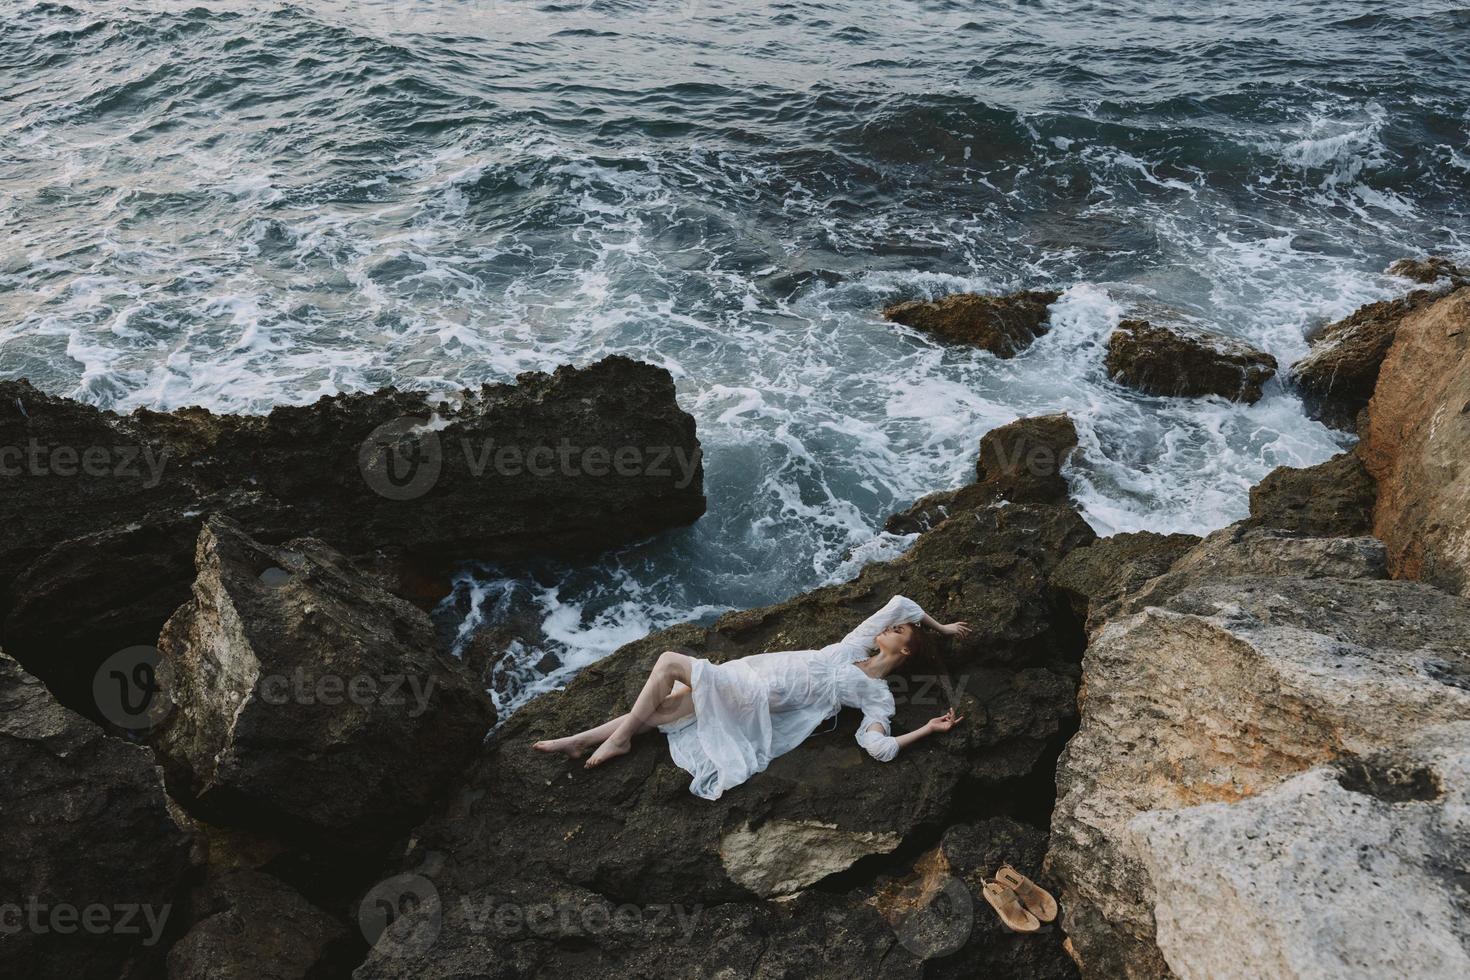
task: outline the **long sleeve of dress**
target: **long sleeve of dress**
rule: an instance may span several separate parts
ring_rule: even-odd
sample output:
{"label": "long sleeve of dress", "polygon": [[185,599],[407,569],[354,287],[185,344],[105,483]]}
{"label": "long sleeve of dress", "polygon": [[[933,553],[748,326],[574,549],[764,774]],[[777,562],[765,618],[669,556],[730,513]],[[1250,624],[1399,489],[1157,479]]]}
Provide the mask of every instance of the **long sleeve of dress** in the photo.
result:
{"label": "long sleeve of dress", "polygon": [[[858,742],[873,758],[883,762],[890,762],[898,753],[898,742],[890,733],[890,722],[895,709],[893,696],[885,684],[876,683],[867,686],[859,706],[864,714],[856,736]],[[875,726],[881,727],[881,732],[869,730]]]}
{"label": "long sleeve of dress", "polygon": [[903,624],[921,622],[925,614],[922,608],[912,600],[902,595],[895,595],[879,610],[867,618],[836,645],[841,647],[848,660],[859,660],[869,656],[875,645],[875,640],[879,633],[891,626]]}

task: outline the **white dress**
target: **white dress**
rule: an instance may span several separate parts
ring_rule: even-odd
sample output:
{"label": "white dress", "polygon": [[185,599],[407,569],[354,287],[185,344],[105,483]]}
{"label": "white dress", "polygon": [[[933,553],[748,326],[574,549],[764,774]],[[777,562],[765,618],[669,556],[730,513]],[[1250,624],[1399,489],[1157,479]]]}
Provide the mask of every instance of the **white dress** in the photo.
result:
{"label": "white dress", "polygon": [[[693,715],[659,728],[667,734],[673,761],[693,776],[690,791],[710,801],[767,768],[772,760],[796,747],[842,707],[854,707],[864,712],[856,739],[876,760],[891,761],[899,749],[889,730],[895,703],[887,684],[866,674],[856,664],[871,655],[877,635],[892,625],[921,622],[924,612],[916,603],[902,596],[896,596],[840,641],[816,650],[765,653],[717,664],[694,658],[691,677]],[[867,730],[876,723],[883,733]]]}

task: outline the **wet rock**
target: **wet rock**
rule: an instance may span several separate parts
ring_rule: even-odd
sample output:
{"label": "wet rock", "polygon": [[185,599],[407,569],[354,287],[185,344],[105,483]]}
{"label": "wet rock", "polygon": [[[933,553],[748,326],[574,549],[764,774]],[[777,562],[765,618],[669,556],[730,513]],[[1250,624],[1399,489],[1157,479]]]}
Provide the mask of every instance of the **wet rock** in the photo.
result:
{"label": "wet rock", "polygon": [[167,980],[320,980],[345,974],[353,967],[354,942],[346,926],[317,908],[285,884],[268,875],[252,871],[235,871],[220,876],[209,885],[199,901],[199,920],[167,953]]}
{"label": "wet rock", "polygon": [[885,319],[919,330],[945,342],[965,344],[982,348],[1001,358],[1010,358],[1029,347],[1034,340],[1047,332],[1048,307],[1061,296],[1059,291],[1026,291],[1002,296],[961,293],[947,296],[935,301],[916,300],[892,305],[883,310]]}
{"label": "wet rock", "polygon": [[[504,722],[443,812],[417,829],[404,868],[423,868],[445,910],[437,941],[421,955],[396,956],[393,937],[380,940],[358,977],[451,976],[474,961],[487,976],[580,963],[595,976],[658,961],[664,973],[829,971],[834,963],[858,976],[918,976],[924,959],[907,952],[873,906],[845,894],[873,876],[873,865],[910,859],[964,812],[974,819],[1003,806],[1044,814],[1051,801],[1045,776],[1073,718],[1080,631],[1054,609],[1045,579],[1060,557],[1095,538],[1074,510],[1056,505],[1012,504],[961,513],[926,532],[899,560],[870,565],[853,582],[817,590],[776,606],[730,614],[708,628],[690,624],[655,633],[586,668],[561,692],[541,696]],[[925,740],[886,765],[867,757],[852,738],[860,719],[844,711],[832,732],[817,734],[757,776],[711,803],[688,793],[689,776],[673,765],[663,735],[641,736],[629,754],[596,771],[530,750],[532,741],[582,730],[625,710],[659,651],[678,648],[718,661],[770,650],[808,649],[838,638],[895,592],[911,596],[940,620],[967,619],[976,635],[941,651],[939,661],[892,682],[898,708],[894,730],[909,730],[955,704],[968,720],[953,732]],[[704,911],[696,948],[637,929],[584,938],[583,956],[559,926],[511,945],[475,924],[467,909],[520,908],[539,902],[579,909],[587,904],[698,907]]]}
{"label": "wet rock", "polygon": [[1461,289],[1403,318],[1377,384],[1358,451],[1379,487],[1372,531],[1387,545],[1390,572],[1396,577],[1422,580],[1461,594],[1470,594],[1470,289]]}
{"label": "wet rock", "polygon": [[1076,428],[1068,415],[1063,414],[1022,418],[992,430],[982,437],[974,482],[963,487],[926,496],[905,511],[891,516],[884,526],[891,533],[905,534],[926,531],[950,515],[1003,501],[1040,504],[1066,504],[1070,488],[1061,472],[1079,443]]}
{"label": "wet rock", "polygon": [[6,927],[0,939],[0,974],[37,980],[110,980],[155,976],[169,942],[182,922],[189,854],[189,836],[169,814],[161,776],[147,748],[110,737],[91,722],[59,705],[38,680],[0,653],[0,776],[7,786],[0,814],[0,903]]}
{"label": "wet rock", "polygon": [[1422,731],[1412,742],[1339,767],[1316,767],[1252,798],[1231,805],[1215,804],[1143,814],[1131,822],[1127,831],[1152,885],[1158,947],[1174,972],[1183,978],[1309,977],[1313,978],[1454,977],[1470,976],[1470,938],[1461,868],[1470,852],[1470,828],[1456,814],[1470,805],[1470,724],[1462,723]]}
{"label": "wet rock", "polygon": [[1090,546],[1072,551],[1054,568],[1049,580],[1051,586],[1069,605],[1078,619],[1086,622],[1090,632],[1105,622],[1105,611],[1115,610],[1124,596],[1139,589],[1150,580],[1166,573],[1174,563],[1202,541],[1198,536],[1179,533],[1166,535],[1153,532],[1130,532],[1099,539]]}
{"label": "wet rock", "polygon": [[168,621],[158,643],[169,674],[164,692],[174,708],[152,737],[175,795],[213,822],[249,826],[334,849],[371,848],[391,838],[424,812],[474,755],[494,718],[494,708],[456,659],[438,652],[430,619],[417,608],[372,586],[340,555],[318,541],[303,538],[278,548],[260,544],[227,518],[206,521],[198,542],[193,597]]}
{"label": "wet rock", "polygon": [[1459,266],[1447,259],[1440,257],[1431,257],[1423,260],[1411,259],[1401,259],[1394,262],[1387,269],[1388,274],[1405,278],[1426,285],[1432,285],[1447,279],[1451,285],[1456,287],[1470,282],[1470,269]]}
{"label": "wet rock", "polygon": [[461,394],[453,404],[423,394],[390,390],[325,398],[310,406],[276,408],[267,416],[218,416],[201,409],[117,414],[39,392],[24,381],[0,381],[0,462],[10,474],[0,505],[0,640],[68,705],[90,714],[89,687],[101,660],[128,645],[154,643],[165,618],[188,597],[194,539],[206,513],[225,513],[262,540],[275,544],[300,535],[318,537],[357,559],[404,594],[433,597],[437,586],[418,570],[453,559],[589,553],[695,520],[704,510],[701,461],[692,418],[679,409],[667,370],[611,356],[585,369],[564,368]]}
{"label": "wet rock", "polygon": [[[1095,637],[1085,656],[1081,727],[1060,758],[1048,867],[1063,883],[1063,920],[1086,977],[1160,977],[1174,968],[1202,977],[1156,944],[1156,882],[1130,828],[1138,814],[1213,804],[1237,805],[1306,770],[1352,756],[1372,755],[1439,724],[1470,718],[1470,602],[1417,583],[1376,580],[1255,576],[1218,579],[1177,594],[1159,606],[1109,624]],[[1318,873],[1316,861],[1299,862],[1291,849],[1272,849],[1275,864],[1259,886],[1271,891],[1292,875],[1307,880]],[[1314,945],[1337,941],[1287,930],[1274,936],[1282,944]],[[1357,851],[1343,850],[1333,860],[1345,864],[1359,860]],[[1191,837],[1204,852],[1214,845]]]}
{"label": "wet rock", "polygon": [[1342,453],[1323,463],[1305,468],[1278,467],[1251,489],[1249,526],[1273,528],[1316,537],[1349,537],[1370,534],[1377,492],[1375,483],[1355,453]]}
{"label": "wet rock", "polygon": [[1262,398],[1262,387],[1276,372],[1277,364],[1273,357],[1230,338],[1186,334],[1140,320],[1124,320],[1109,338],[1105,366],[1113,380],[1149,394],[1188,397],[1215,396],[1251,404]]}
{"label": "wet rock", "polygon": [[1373,395],[1382,363],[1393,341],[1400,323],[1406,316],[1434,301],[1436,294],[1430,290],[1418,290],[1404,297],[1366,305],[1348,317],[1327,326],[1311,340],[1311,349],[1307,356],[1291,365],[1291,378],[1310,413],[1330,425],[1350,430],[1356,426],[1358,415]]}

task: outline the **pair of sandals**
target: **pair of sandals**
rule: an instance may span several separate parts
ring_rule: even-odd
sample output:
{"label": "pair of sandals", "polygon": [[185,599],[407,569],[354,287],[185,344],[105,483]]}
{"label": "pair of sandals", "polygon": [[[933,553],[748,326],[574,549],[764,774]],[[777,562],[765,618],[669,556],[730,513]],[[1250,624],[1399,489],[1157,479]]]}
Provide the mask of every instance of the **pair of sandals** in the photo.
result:
{"label": "pair of sandals", "polygon": [[1003,865],[996,873],[994,881],[985,883],[983,889],[985,899],[996,912],[1005,928],[1018,933],[1037,932],[1042,924],[1054,921],[1058,913],[1058,904],[1052,895],[1008,865]]}

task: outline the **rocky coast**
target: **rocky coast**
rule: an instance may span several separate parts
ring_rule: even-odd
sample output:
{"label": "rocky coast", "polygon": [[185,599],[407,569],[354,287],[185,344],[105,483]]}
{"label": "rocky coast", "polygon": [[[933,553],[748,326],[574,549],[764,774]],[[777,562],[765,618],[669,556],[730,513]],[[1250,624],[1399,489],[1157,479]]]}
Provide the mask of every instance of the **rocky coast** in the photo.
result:
{"label": "rocky coast", "polygon": [[[1312,468],[1274,471],[1252,491],[1249,518],[1203,536],[1139,532],[1099,538],[1069,500],[1068,463],[1081,449],[1067,415],[1021,418],[982,437],[971,482],[921,499],[887,526],[914,539],[902,556],[782,603],[665,629],[629,644],[498,723],[482,684],[437,638],[425,612],[446,562],[470,556],[583,553],[696,520],[705,508],[696,435],[665,371],[619,357],[436,403],[402,391],[340,397],[251,419],[189,411],[112,416],[11,381],[0,385],[0,446],[47,446],[46,467],[5,499],[0,546],[0,769],[11,789],[0,812],[0,897],[41,923],[0,940],[0,973],[38,977],[510,978],[531,976],[1140,978],[1462,976],[1470,969],[1470,825],[1470,288],[1452,265],[1403,266],[1424,288],[1323,329],[1305,361],[1282,368],[1264,354],[1132,319],[1100,351],[1115,382],[1161,395],[1255,401],[1274,374],[1307,394],[1313,410],[1359,434],[1354,450]],[[676,648],[715,660],[825,644],[897,592],[976,629],[894,683],[900,731],[954,706],[968,721],[882,766],[861,753],[848,716],[713,803],[693,797],[658,735],[596,773],[527,747],[622,711],[660,651]],[[891,308],[895,323],[1012,356],[1045,331],[1050,292]],[[535,473],[475,470],[473,446],[502,446],[661,450],[687,467]],[[1061,921],[1032,936],[1002,932],[979,890],[1003,862],[1022,868],[1061,898]],[[136,446],[134,470],[89,481],[56,475],[56,448]],[[154,703],[130,717],[108,693],[117,654],[142,647],[119,680],[144,678]],[[138,931],[64,929],[93,911],[136,918]],[[405,456],[437,473],[418,494]]]}

